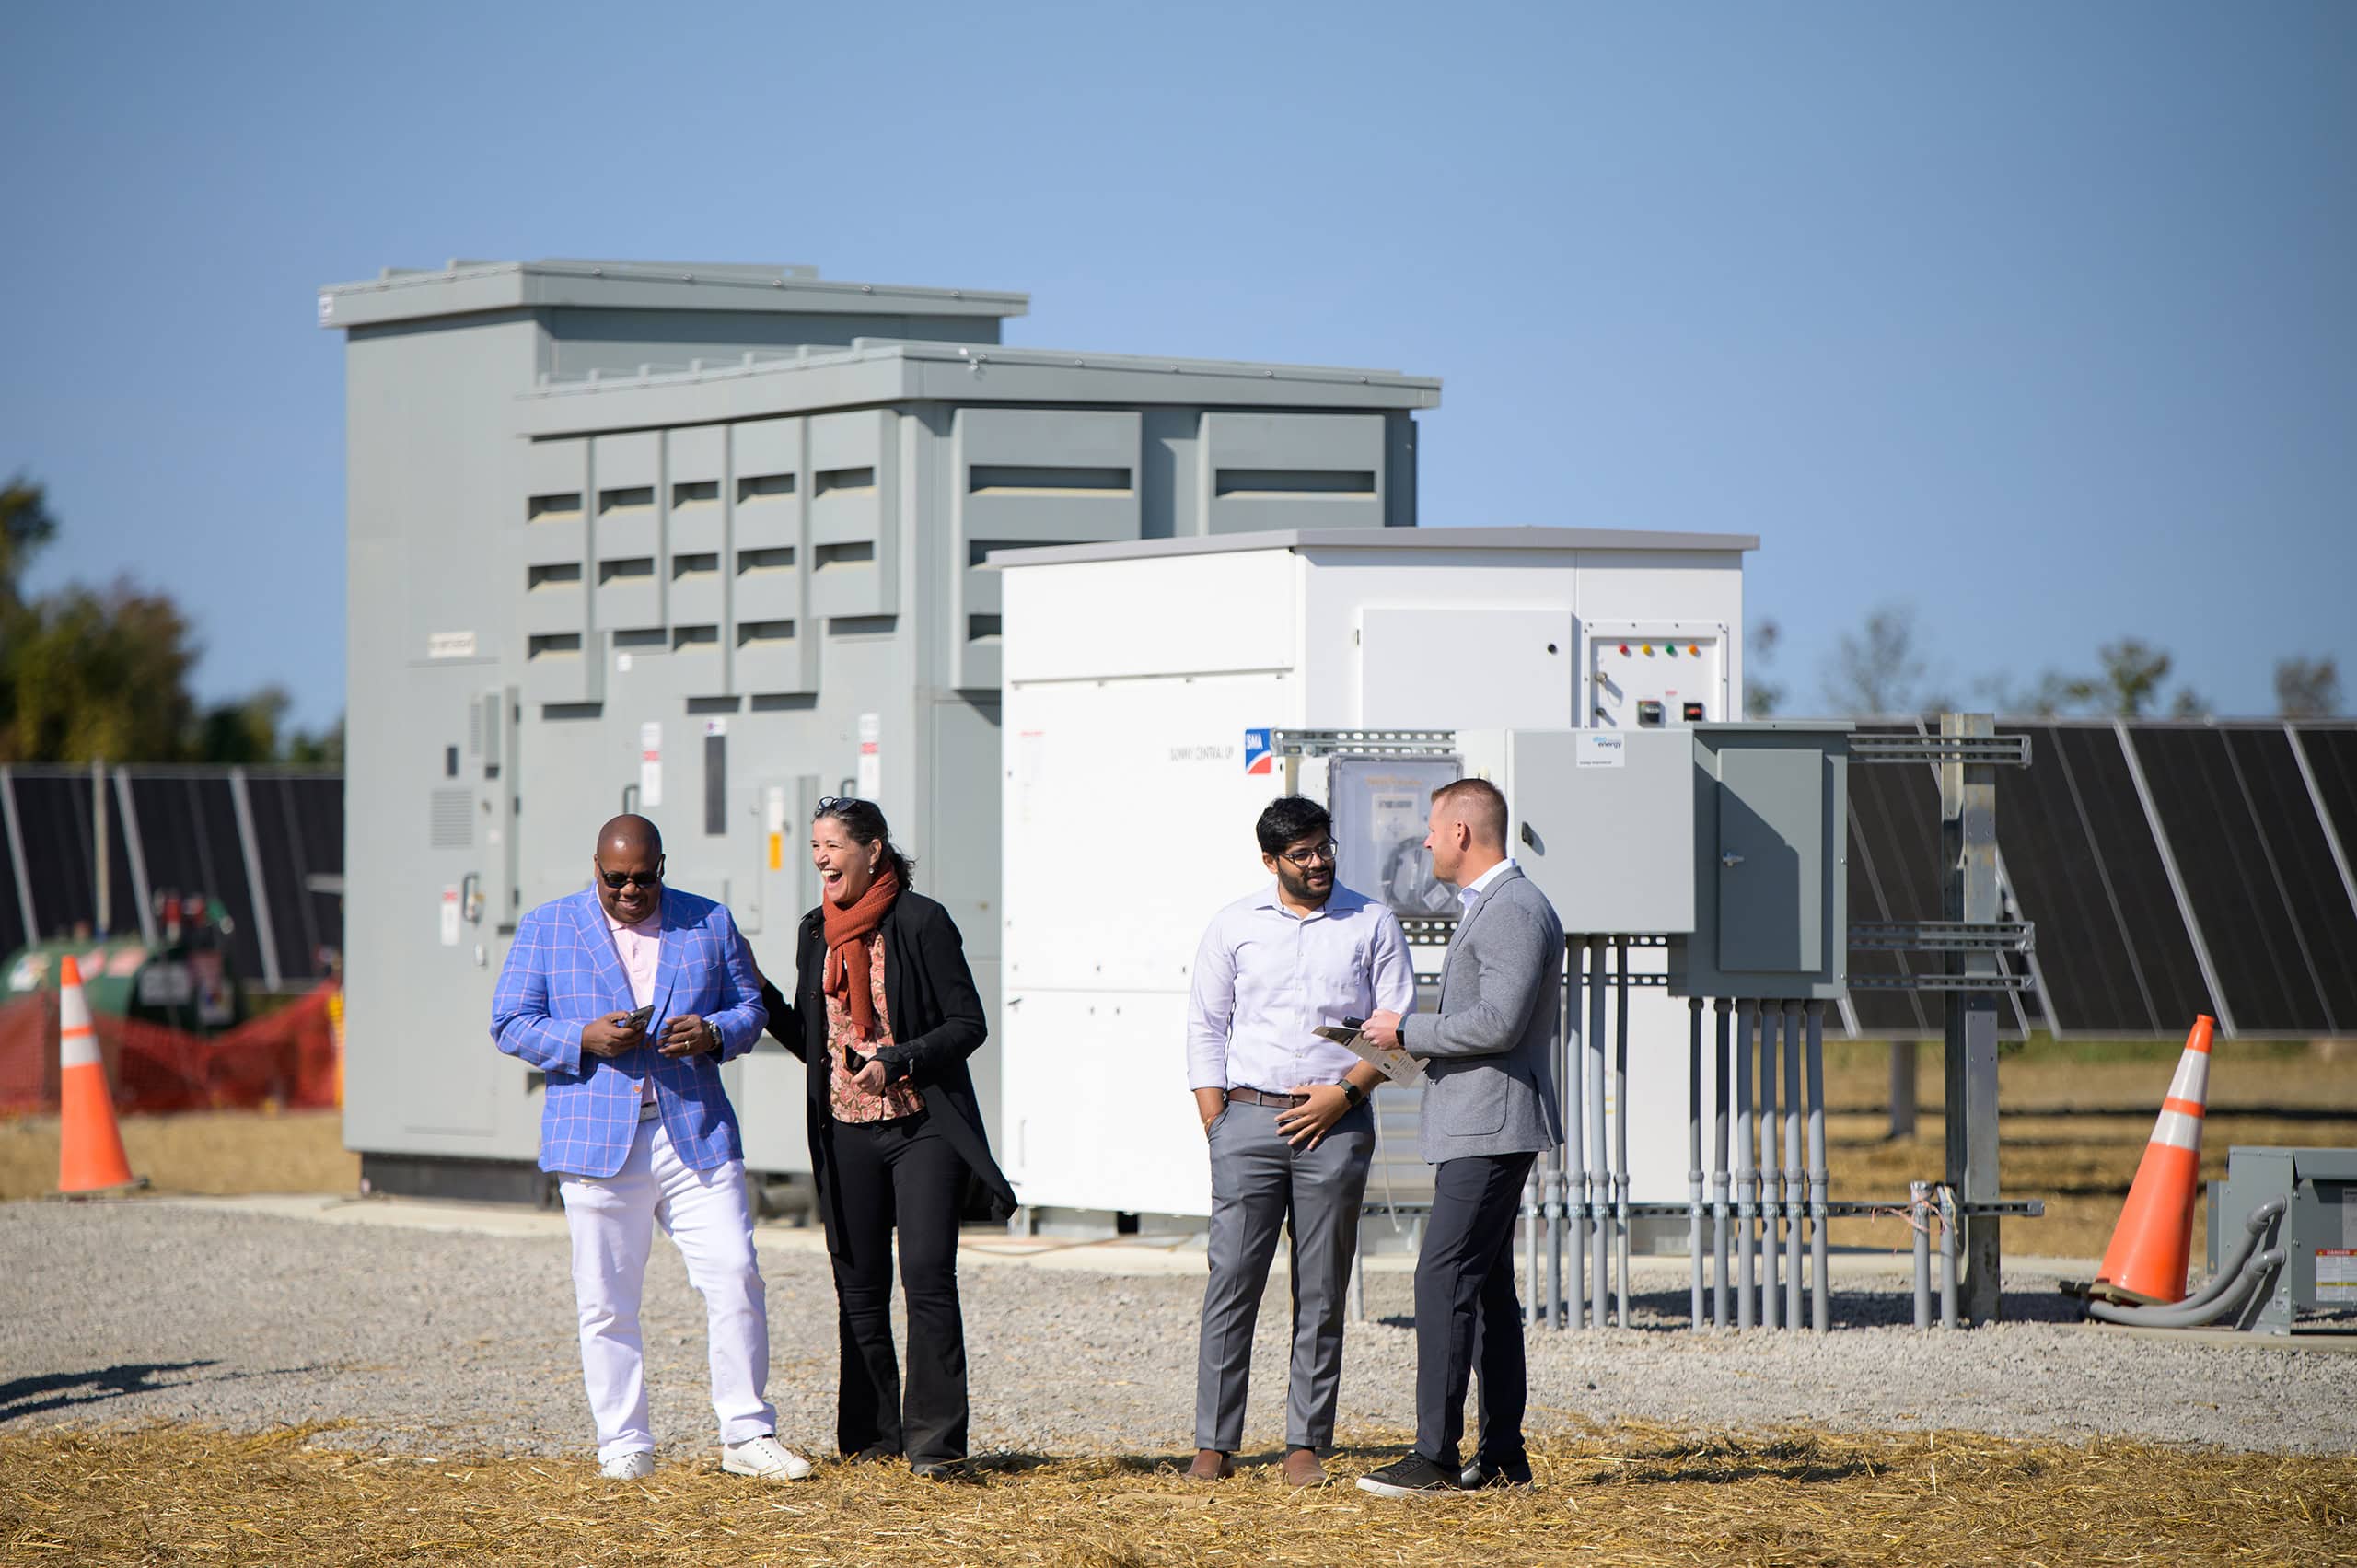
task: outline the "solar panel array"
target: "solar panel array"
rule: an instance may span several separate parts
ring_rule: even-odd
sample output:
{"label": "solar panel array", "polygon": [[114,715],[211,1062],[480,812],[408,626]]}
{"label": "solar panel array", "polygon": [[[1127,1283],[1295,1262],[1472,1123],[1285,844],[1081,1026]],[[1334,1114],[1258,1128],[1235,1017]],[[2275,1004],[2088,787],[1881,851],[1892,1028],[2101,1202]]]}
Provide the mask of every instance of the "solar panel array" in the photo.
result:
{"label": "solar panel array", "polygon": [[[2001,721],[2000,732],[2030,737],[2032,766],[1998,770],[1996,819],[2008,916],[2036,923],[2036,953],[2013,964],[2038,981],[2000,1013],[2014,1034],[2038,1029],[2082,1038],[2181,1037],[2201,1012],[2238,1036],[2303,1038],[2357,1034],[2357,887],[2348,853],[2357,849],[2357,726],[2345,722],[2148,723]],[[1850,901],[1852,920],[1940,920],[1938,794],[1935,769],[1921,764],[1852,766]],[[1864,1038],[1937,1038],[1943,1023],[1938,993],[1856,991],[1845,1023]],[[1922,973],[1937,958],[1853,952],[1853,974]],[[1907,732],[1914,726],[1873,725],[1862,732]]]}
{"label": "solar panel array", "polygon": [[[2296,1038],[2357,1035],[2357,723],[2341,721],[2224,723],[2000,722],[2000,732],[2030,737],[2032,766],[1998,770],[1997,818],[2006,914],[2036,923],[2036,952],[2006,962],[2034,981],[2000,1010],[2008,1031],[2085,1038],[2181,1038],[2197,1013],[2211,1013],[2231,1035]],[[343,872],[343,779],[331,773],[245,769],[259,888],[249,875],[229,769],[122,768],[151,891],[208,892],[231,914],[233,965],[250,984],[265,979],[256,901],[265,903],[283,982],[297,984],[322,974],[321,951],[342,947],[341,898],[312,884]],[[17,830],[0,842],[0,956],[26,944],[28,897],[41,938],[95,923],[93,793],[87,770],[15,767],[4,778]],[[1937,771],[1928,763],[1851,767],[1850,908],[1853,921],[1942,920]],[[1945,1010],[1940,993],[1856,989],[1844,1005],[1847,1031],[1864,1038],[1938,1038]],[[119,928],[137,924],[121,790],[107,789],[110,905]],[[1860,950],[1851,956],[1856,976],[1936,973],[1939,957]],[[1917,733],[1922,726],[1875,724],[1860,733]]]}
{"label": "solar panel array", "polygon": [[[135,846],[151,894],[205,895],[217,900],[231,919],[230,964],[242,981],[259,985],[268,978],[258,909],[266,909],[278,975],[284,985],[302,985],[325,974],[323,952],[343,946],[341,896],[314,888],[314,877],[341,877],[343,848],[343,788],[340,774],[260,768],[242,770],[252,830],[251,857],[239,827],[234,772],[224,768],[125,768],[110,770],[105,790],[110,914],[116,932],[140,928],[133,851]],[[97,928],[96,843],[92,775],[88,770],[19,766],[0,770],[0,784],[12,829],[0,842],[0,956],[28,944]]]}

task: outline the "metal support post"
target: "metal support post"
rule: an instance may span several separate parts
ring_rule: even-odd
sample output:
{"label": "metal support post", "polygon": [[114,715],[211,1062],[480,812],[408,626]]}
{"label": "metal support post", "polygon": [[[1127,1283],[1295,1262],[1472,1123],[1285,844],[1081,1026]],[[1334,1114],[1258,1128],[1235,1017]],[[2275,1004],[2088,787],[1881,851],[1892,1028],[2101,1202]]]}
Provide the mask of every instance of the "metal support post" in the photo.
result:
{"label": "metal support post", "polygon": [[1364,1235],[1359,1237],[1360,1245],[1353,1249],[1351,1274],[1346,1293],[1346,1309],[1353,1321],[1365,1322],[1364,1255]]}
{"label": "metal support post", "polygon": [[1893,1140],[1913,1137],[1917,1128],[1917,1109],[1919,1102],[1919,1041],[1896,1040],[1889,1044],[1888,1137]]}
{"label": "metal support post", "polygon": [[1787,1249],[1785,1327],[1796,1330],[1803,1327],[1805,1266],[1804,1214],[1806,1192],[1803,1141],[1804,1109],[1801,1099],[1803,1040],[1802,1004],[1788,1000],[1782,1007],[1784,1115],[1784,1155],[1783,1187]]}
{"label": "metal support post", "polygon": [[1713,1002],[1715,1026],[1714,1082],[1715,1086],[1712,1178],[1713,1255],[1714,1259],[1713,1319],[1715,1327],[1724,1328],[1729,1324],[1730,1233],[1728,1159],[1730,1125],[1731,1001],[1720,997]]}
{"label": "metal support post", "polygon": [[1588,1190],[1593,1227],[1594,1248],[1590,1261],[1590,1322],[1601,1329],[1608,1321],[1610,1259],[1609,1237],[1609,1174],[1608,1163],[1605,1046],[1607,992],[1607,944],[1603,937],[1591,936],[1588,943],[1590,970],[1590,1028],[1585,1054],[1589,1127]]}
{"label": "metal support post", "polygon": [[1931,1322],[1930,1252],[1930,1233],[1935,1222],[1933,1210],[1929,1197],[1930,1184],[1921,1181],[1910,1182],[1909,1215],[1912,1244],[1914,1325],[1919,1331],[1928,1330]]}
{"label": "metal support post", "polygon": [[1615,1003],[1615,1036],[1612,1074],[1614,1136],[1613,1168],[1617,1277],[1617,1326],[1629,1328],[1631,1220],[1628,1140],[1629,1109],[1627,1073],[1629,1028],[1628,939],[1624,936],[1616,941],[1617,981]]}
{"label": "metal support post", "polygon": [[1747,999],[1737,1003],[1736,1062],[1735,1078],[1736,1098],[1734,1127],[1735,1188],[1738,1208],[1736,1234],[1738,1265],[1736,1293],[1738,1329],[1753,1327],[1755,1304],[1753,1254],[1756,1205],[1756,1179],[1752,1117],[1754,1036],[1759,1016],[1759,1003]]}
{"label": "metal support post", "polygon": [[1827,1228],[1829,1179],[1826,1137],[1823,1043],[1824,1002],[1816,999],[1806,1003],[1807,1167],[1812,1276],[1811,1327],[1820,1334],[1829,1330],[1829,1263]]}
{"label": "metal support post", "polygon": [[1704,1324],[1704,1172],[1702,1163],[1702,998],[1689,998],[1689,1327],[1699,1330]]}
{"label": "metal support post", "polygon": [[1761,1234],[1760,1325],[1771,1330],[1781,1327],[1781,1240],[1777,1223],[1781,1208],[1781,1120],[1778,1113],[1779,1074],[1778,1059],[1782,1015],[1782,1004],[1763,998],[1760,1007],[1760,1074],[1759,1122]]}
{"label": "metal support post", "polygon": [[[1997,1060],[1998,990],[1949,992],[1946,997],[1945,1050],[1945,1179],[1956,1198],[1966,1203],[1995,1202],[2000,1193]],[[1995,812],[1996,774],[1994,763],[1957,761],[1939,765],[1945,918],[1971,923],[1992,923],[2000,920]],[[1964,1312],[1975,1322],[1994,1322],[2001,1313],[2000,1221],[1992,1214],[1980,1214],[1964,1223],[1956,1244],[1966,1275],[1959,1287]],[[2003,958],[1995,950],[1975,949],[1949,953],[1947,972],[1998,984]],[[1992,715],[1947,714],[1941,716],[1942,737],[1994,737]]]}
{"label": "metal support post", "polygon": [[232,768],[229,777],[234,808],[266,987],[274,992],[282,989],[283,981],[267,888],[259,853],[246,773],[243,768]]}
{"label": "metal support post", "polygon": [[96,935],[103,940],[111,935],[111,888],[110,843],[110,822],[106,794],[107,767],[102,760],[91,762],[91,805],[94,838],[94,897]]}
{"label": "metal support post", "polygon": [[[1582,1295],[1586,1248],[1586,1209],[1584,1202],[1576,1202],[1584,1182],[1584,1131],[1579,1052],[1584,1037],[1582,1023],[1582,949],[1577,937],[1566,939],[1564,1026],[1556,1058],[1558,1091],[1563,1099],[1562,1121],[1565,1142],[1552,1183],[1553,1205],[1550,1227],[1550,1329],[1584,1327]],[[1568,1250],[1565,1235],[1567,1221],[1570,1231]]]}
{"label": "metal support post", "polygon": [[20,820],[14,797],[12,770],[6,764],[0,762],[0,833],[4,831],[14,874],[15,888],[27,946],[41,942],[42,935],[37,916],[27,867]]}
{"label": "metal support post", "polygon": [[119,814],[122,818],[123,844],[136,904],[136,912],[144,944],[152,951],[161,947],[158,923],[146,868],[144,845],[128,773],[117,769],[112,778]]}

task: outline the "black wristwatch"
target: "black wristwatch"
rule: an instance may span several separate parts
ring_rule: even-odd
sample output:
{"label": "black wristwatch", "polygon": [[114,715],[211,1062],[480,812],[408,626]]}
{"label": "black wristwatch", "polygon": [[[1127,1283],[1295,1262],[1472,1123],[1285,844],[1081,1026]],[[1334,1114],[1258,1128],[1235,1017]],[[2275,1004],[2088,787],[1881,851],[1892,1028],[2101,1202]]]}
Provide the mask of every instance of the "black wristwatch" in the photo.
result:
{"label": "black wristwatch", "polygon": [[708,1017],[702,1020],[707,1036],[708,1049],[717,1054],[724,1049],[725,1041],[715,1024]]}
{"label": "black wristwatch", "polygon": [[1366,1101],[1366,1093],[1354,1081],[1345,1078],[1341,1084],[1349,1103],[1348,1109],[1354,1109]]}

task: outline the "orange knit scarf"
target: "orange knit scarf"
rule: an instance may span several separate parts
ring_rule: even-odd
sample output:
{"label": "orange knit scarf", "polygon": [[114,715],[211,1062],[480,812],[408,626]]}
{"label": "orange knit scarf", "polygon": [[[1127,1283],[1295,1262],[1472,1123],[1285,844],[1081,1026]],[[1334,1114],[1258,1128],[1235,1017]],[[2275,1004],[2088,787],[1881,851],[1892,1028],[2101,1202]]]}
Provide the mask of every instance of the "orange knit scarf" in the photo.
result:
{"label": "orange knit scarf", "polygon": [[823,981],[825,992],[844,1001],[861,1040],[871,1040],[877,1033],[870,966],[874,937],[902,889],[897,872],[888,867],[882,869],[866,891],[848,908],[829,903],[823,907],[824,938],[828,948]]}

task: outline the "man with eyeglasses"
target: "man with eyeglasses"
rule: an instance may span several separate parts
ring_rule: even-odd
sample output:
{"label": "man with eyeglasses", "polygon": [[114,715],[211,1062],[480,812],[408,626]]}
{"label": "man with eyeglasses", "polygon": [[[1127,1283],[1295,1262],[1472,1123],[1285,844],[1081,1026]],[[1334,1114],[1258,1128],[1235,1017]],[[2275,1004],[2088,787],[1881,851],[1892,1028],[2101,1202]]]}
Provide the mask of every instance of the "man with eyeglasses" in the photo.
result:
{"label": "man with eyeglasses", "polygon": [[613,1481],[642,1481],[654,1470],[638,1310],[655,1224],[665,1226],[706,1305],[712,1394],[726,1472],[782,1481],[807,1478],[812,1467],[775,1439],[775,1409],[764,1397],[769,1367],[765,1292],[756,1259],[737,1120],[720,1080],[719,1063],[751,1050],[767,1024],[753,958],[725,905],[665,887],[661,836],[651,820],[628,814],[609,820],[597,836],[590,889],[535,908],[520,921],[495,992],[491,1031],[499,1049],[547,1074],[539,1164],[557,1175],[568,1221],[585,1381],[596,1425],[601,1474]]}
{"label": "man with eyeglasses", "polygon": [[1401,924],[1387,908],[1337,884],[1330,816],[1306,797],[1283,796],[1264,809],[1255,828],[1263,863],[1274,883],[1221,910],[1203,937],[1193,966],[1188,1038],[1189,1077],[1207,1134],[1213,1185],[1208,1283],[1202,1314],[1192,1481],[1226,1478],[1241,1443],[1255,1322],[1280,1231],[1290,1221],[1294,1317],[1283,1479],[1295,1487],[1324,1482],[1320,1454],[1332,1446],[1347,1286],[1375,1140],[1370,1097],[1381,1074],[1352,1051],[1314,1033],[1320,1027],[1413,1007],[1415,984]]}

